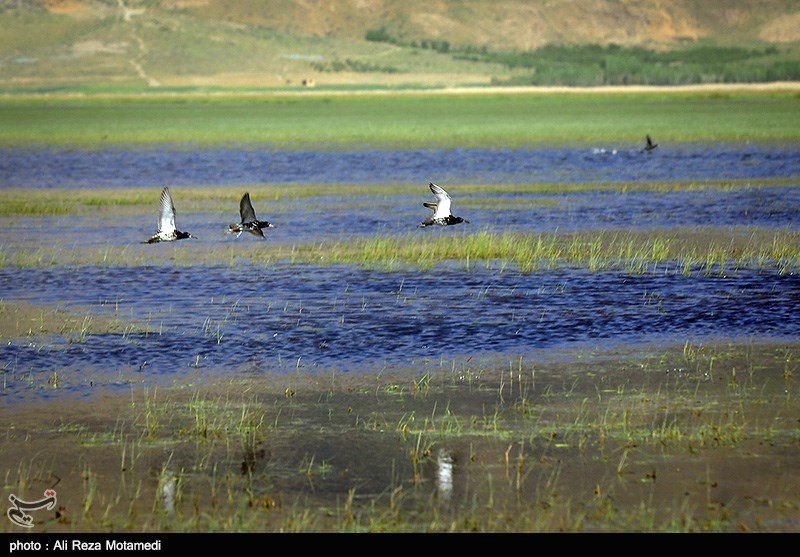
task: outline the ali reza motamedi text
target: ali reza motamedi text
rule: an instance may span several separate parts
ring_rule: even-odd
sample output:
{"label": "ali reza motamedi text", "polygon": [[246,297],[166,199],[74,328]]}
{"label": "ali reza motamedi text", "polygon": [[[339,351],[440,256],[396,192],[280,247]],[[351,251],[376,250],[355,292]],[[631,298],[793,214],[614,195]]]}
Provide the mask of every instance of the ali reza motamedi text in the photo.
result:
{"label": "ali reza motamedi text", "polygon": [[51,549],[48,543],[44,543],[32,541],[22,541],[18,540],[10,542],[9,554],[15,551],[67,550],[80,551],[102,550],[111,551],[145,551],[150,550],[157,551],[161,551],[161,541],[157,540],[146,542],[136,542],[124,540],[117,540],[111,539],[105,540],[105,543],[98,541],[94,541],[88,542],[77,539],[71,540],[55,540]]}

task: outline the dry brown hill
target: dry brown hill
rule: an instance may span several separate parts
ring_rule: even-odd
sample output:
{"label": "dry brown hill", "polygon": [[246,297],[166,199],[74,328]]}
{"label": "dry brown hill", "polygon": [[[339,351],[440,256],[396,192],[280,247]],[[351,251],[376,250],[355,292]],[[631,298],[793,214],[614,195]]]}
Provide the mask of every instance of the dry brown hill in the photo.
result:
{"label": "dry brown hill", "polygon": [[[745,41],[800,42],[800,3],[781,0],[728,0],[711,2],[700,0],[321,0],[147,0],[29,0],[30,5],[39,5],[53,12],[81,17],[104,16],[114,10],[127,10],[129,15],[149,10],[184,13],[213,20],[265,27],[295,35],[363,39],[367,30],[384,28],[391,36],[403,41],[445,40],[454,45],[486,46],[497,49],[531,50],[548,43],[592,43],[665,48],[707,38],[723,44],[736,44]],[[8,6],[19,5],[22,0],[5,0]]]}
{"label": "dry brown hill", "polygon": [[792,0],[537,0],[0,0],[0,90],[90,87],[129,87],[280,86],[311,83],[331,85],[400,86],[484,85],[503,82],[532,70],[515,68],[490,60],[479,61],[448,54],[430,44],[446,44],[451,51],[531,51],[547,44],[582,44],[636,46],[654,50],[668,50],[701,44],[765,48],[765,44],[778,45],[784,58],[800,50],[800,3]]}

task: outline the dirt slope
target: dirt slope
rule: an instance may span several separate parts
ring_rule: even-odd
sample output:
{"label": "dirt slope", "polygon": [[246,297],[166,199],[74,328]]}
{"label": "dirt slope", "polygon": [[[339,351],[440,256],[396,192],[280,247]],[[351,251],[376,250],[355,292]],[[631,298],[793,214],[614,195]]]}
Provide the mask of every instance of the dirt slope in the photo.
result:
{"label": "dirt slope", "polygon": [[456,45],[486,46],[493,48],[533,49],[548,43],[614,43],[627,46],[668,47],[699,39],[711,39],[724,43],[758,40],[772,42],[800,42],[800,4],[778,0],[727,0],[721,3],[693,0],[402,0],[269,0],[164,0],[157,2],[146,0],[6,0],[5,5],[39,6],[55,13],[86,17],[94,13],[103,18],[113,9],[179,12],[212,20],[259,26],[298,35],[363,39],[367,30],[385,29],[390,36],[402,41],[441,40]]}

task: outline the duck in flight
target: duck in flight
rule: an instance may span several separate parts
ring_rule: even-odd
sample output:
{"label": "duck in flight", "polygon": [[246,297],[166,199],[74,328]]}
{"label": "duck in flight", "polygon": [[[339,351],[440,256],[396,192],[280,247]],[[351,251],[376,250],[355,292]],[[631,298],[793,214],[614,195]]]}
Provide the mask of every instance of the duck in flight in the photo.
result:
{"label": "duck in flight", "polygon": [[263,228],[272,228],[275,226],[267,221],[263,221],[257,220],[255,212],[250,199],[249,192],[246,192],[240,200],[240,213],[241,221],[237,224],[230,224],[227,233],[236,233],[237,239],[242,232],[246,231],[258,236],[264,237]]}
{"label": "duck in flight", "polygon": [[453,216],[451,213],[451,198],[447,192],[439,186],[431,182],[429,185],[431,191],[437,199],[437,203],[424,202],[423,205],[433,211],[433,215],[422,221],[418,227],[425,227],[431,225],[438,225],[443,226],[459,224],[463,222],[467,223],[470,222],[460,217]]}
{"label": "duck in flight", "polygon": [[175,208],[168,187],[164,187],[161,193],[160,202],[160,208],[158,230],[150,239],[142,243],[150,243],[165,242],[191,238],[195,238],[192,234],[177,230],[175,224]]}
{"label": "duck in flight", "polygon": [[641,150],[644,151],[649,151],[647,152],[654,150],[658,145],[659,144],[654,144],[649,134],[647,134],[646,137],[646,142],[645,147]]}

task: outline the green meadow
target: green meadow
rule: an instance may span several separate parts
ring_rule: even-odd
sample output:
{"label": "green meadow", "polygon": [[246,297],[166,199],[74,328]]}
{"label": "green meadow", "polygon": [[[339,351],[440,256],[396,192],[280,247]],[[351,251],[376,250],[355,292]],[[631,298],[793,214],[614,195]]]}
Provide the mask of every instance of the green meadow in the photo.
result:
{"label": "green meadow", "polygon": [[217,145],[267,144],[288,148],[316,146],[324,148],[393,147],[520,147],[544,143],[605,142],[640,144],[647,132],[663,143],[682,141],[797,141],[800,137],[800,93],[733,91],[620,93],[570,92],[527,93],[499,92],[469,93],[382,92],[343,94],[332,92],[197,95],[178,91],[171,94],[144,94],[13,96],[0,99],[0,146],[51,145],[90,148],[124,145],[182,144]]}

